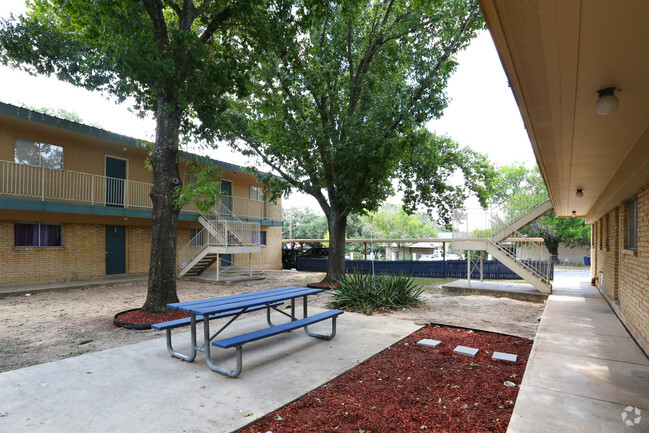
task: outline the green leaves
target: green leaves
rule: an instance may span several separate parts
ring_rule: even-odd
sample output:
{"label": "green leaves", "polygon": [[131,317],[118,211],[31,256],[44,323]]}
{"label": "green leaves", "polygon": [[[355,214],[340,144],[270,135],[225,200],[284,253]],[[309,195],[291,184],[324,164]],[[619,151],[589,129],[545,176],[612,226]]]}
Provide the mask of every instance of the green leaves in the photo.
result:
{"label": "green leaves", "polygon": [[424,292],[423,287],[417,284],[411,276],[401,275],[385,275],[363,274],[355,272],[340,278],[337,282],[338,286],[332,287],[332,299],[329,304],[328,308],[336,308],[368,314],[378,311],[396,309],[418,304],[420,295]]}
{"label": "green leaves", "polygon": [[[269,49],[259,60],[260,68],[254,71],[255,84],[250,98],[233,103],[230,115],[231,143],[248,154],[255,155],[271,166],[288,182],[297,188],[316,197],[326,213],[330,207],[345,215],[374,210],[394,191],[391,178],[407,179],[408,191],[428,182],[429,176],[445,163],[461,168],[480,162],[476,156],[457,151],[455,156],[422,164],[417,176],[400,176],[404,169],[412,168],[415,163],[408,163],[433,148],[420,144],[423,125],[430,118],[439,116],[446,105],[445,85],[456,64],[453,59],[456,52],[466,45],[483,24],[477,3],[472,1],[422,1],[414,8],[407,1],[349,1],[325,3],[300,3],[280,36],[281,43],[268,45]],[[419,203],[441,205],[450,197],[460,200],[460,191],[441,188],[454,168],[436,173],[441,187],[422,188],[408,197],[412,208]],[[477,179],[461,192],[473,191],[483,196],[488,194],[485,171],[481,167],[466,172]],[[438,201],[431,198],[438,192],[443,196]]]}
{"label": "green leaves", "polygon": [[[525,209],[530,201],[540,203],[539,197],[547,197],[546,188],[537,165],[529,168],[522,162],[500,167],[494,186],[495,192],[492,198],[493,203],[503,203],[514,213],[518,208]],[[585,224],[584,218],[559,218],[551,211],[520,231],[528,237],[542,237],[551,254],[557,255],[559,244],[569,248],[576,247],[586,247],[590,245],[590,226]]]}

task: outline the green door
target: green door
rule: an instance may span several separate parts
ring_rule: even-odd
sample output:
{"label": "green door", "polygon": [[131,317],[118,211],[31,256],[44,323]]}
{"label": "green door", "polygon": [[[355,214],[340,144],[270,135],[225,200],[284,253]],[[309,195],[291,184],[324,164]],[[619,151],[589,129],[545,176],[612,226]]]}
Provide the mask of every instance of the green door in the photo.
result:
{"label": "green door", "polygon": [[222,255],[221,256],[221,267],[226,267],[233,266],[233,259],[232,254],[224,254]]}
{"label": "green door", "polygon": [[125,251],[126,247],[125,238],[125,226],[118,226],[106,225],[106,275],[121,274],[126,273],[126,260]]}
{"label": "green door", "polygon": [[114,158],[106,156],[106,206],[119,207],[124,207],[124,197],[126,173],[126,161],[121,159]]}
{"label": "green door", "polygon": [[226,215],[221,215],[227,218],[232,211],[232,182],[225,180],[221,180],[221,194],[222,192],[221,202],[222,208],[225,208],[221,211]]}

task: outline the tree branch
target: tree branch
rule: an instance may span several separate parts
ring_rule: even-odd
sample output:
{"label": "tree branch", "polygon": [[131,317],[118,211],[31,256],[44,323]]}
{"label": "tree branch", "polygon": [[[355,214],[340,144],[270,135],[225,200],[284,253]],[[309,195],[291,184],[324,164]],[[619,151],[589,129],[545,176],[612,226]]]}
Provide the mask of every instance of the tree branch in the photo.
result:
{"label": "tree branch", "polygon": [[[442,66],[450,57],[455,50],[468,26],[477,18],[479,11],[474,9],[466,18],[458,32],[449,45],[448,44],[444,50],[444,54],[437,60],[434,67],[430,69],[430,76],[434,72],[438,71]],[[427,82],[420,85],[411,98],[407,107],[402,110],[400,114],[393,122],[383,135],[385,139],[393,130],[397,128],[407,113],[421,97],[425,91],[430,87],[430,80]]]}
{"label": "tree branch", "polygon": [[178,5],[176,4],[171,0],[164,0],[164,3],[168,6],[173,10],[175,11],[178,16],[182,15],[182,11]]}
{"label": "tree branch", "polygon": [[154,41],[158,50],[158,54],[161,55],[164,50],[169,44],[168,32],[163,13],[163,6],[160,0],[141,0],[144,8],[150,18],[151,18],[154,30]]}
{"label": "tree branch", "polygon": [[207,27],[203,33],[199,38],[201,42],[205,43],[213,36],[215,32],[225,21],[231,17],[233,13],[233,9],[230,7],[226,7],[214,17]]}

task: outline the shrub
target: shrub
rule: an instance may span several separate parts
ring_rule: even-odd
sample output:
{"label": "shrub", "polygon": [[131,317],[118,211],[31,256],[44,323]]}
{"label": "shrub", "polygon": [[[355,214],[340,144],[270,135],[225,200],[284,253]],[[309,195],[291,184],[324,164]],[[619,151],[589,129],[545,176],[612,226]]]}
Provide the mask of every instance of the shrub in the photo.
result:
{"label": "shrub", "polygon": [[344,276],[337,282],[339,286],[332,289],[332,299],[329,303],[329,307],[368,314],[378,310],[389,310],[401,308],[419,303],[419,297],[425,288],[415,283],[414,277],[403,275],[385,275],[361,274],[355,272]]}

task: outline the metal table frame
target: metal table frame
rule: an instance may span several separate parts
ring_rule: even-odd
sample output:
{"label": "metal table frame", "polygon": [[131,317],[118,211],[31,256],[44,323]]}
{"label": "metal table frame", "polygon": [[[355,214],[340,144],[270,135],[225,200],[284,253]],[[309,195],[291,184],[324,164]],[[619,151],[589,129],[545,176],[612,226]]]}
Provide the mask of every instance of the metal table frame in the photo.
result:
{"label": "metal table frame", "polygon": [[[234,372],[217,365],[212,361],[210,347],[212,341],[250,308],[262,305],[266,305],[266,317],[269,327],[273,326],[270,315],[271,309],[289,318],[293,321],[297,320],[295,312],[295,301],[298,297],[303,299],[303,318],[308,316],[307,297],[324,291],[323,289],[315,289],[299,287],[286,287],[209,299],[168,304],[168,308],[189,313],[191,318],[190,327],[191,351],[188,356],[178,352],[173,349],[170,338],[167,339],[167,349],[172,356],[188,362],[193,362],[198,352],[204,352],[205,360],[209,368],[214,371],[230,377],[236,377],[240,372],[240,367]],[[242,309],[217,330],[214,334],[210,334],[209,315],[222,313]],[[203,315],[203,345],[197,345],[196,315]],[[286,300],[291,300],[290,315],[270,303]],[[311,332],[305,326],[304,331],[311,337],[327,339],[327,336]],[[236,351],[237,365],[241,367],[241,350]]]}

